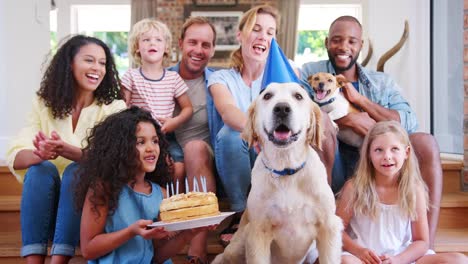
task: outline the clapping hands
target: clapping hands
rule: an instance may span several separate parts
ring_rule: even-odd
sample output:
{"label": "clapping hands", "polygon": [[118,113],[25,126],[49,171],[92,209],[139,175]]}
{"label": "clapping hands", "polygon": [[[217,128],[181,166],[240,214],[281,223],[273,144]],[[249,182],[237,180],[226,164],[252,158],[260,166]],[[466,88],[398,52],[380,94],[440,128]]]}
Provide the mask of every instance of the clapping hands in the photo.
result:
{"label": "clapping hands", "polygon": [[39,131],[35,136],[33,140],[33,144],[36,149],[32,151],[36,155],[43,160],[53,160],[60,156],[63,149],[65,143],[61,138],[57,132],[52,131],[50,138],[41,131]]}

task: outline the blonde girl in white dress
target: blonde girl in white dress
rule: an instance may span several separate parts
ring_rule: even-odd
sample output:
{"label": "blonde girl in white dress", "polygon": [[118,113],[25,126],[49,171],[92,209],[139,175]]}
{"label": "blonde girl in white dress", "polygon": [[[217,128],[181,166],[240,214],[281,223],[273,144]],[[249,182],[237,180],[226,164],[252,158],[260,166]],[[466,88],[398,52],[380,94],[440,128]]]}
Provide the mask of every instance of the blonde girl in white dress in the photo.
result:
{"label": "blonde girl in white dress", "polygon": [[463,254],[455,253],[447,253],[435,254],[429,247],[429,236],[427,216],[428,202],[427,188],[421,177],[416,157],[413,151],[408,135],[398,122],[392,121],[378,122],[369,132],[365,138],[361,151],[361,155],[355,175],[344,186],[337,204],[337,210],[336,214],[342,218],[345,228],[343,235],[343,250],[342,263],[364,263],[368,264],[381,263],[467,263],[468,259]]}

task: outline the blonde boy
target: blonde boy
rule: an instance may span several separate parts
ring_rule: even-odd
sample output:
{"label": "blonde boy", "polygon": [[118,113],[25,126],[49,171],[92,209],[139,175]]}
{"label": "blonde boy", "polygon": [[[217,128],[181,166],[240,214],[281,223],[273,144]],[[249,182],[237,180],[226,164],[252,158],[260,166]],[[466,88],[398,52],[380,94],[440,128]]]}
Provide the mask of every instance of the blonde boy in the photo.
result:
{"label": "blonde boy", "polygon": [[[182,124],[191,118],[193,111],[191,102],[187,93],[188,88],[183,80],[178,73],[166,70],[164,63],[169,56],[172,41],[171,32],[165,24],[153,18],[149,18],[138,21],[133,27],[129,35],[129,53],[132,61],[136,67],[128,70],[122,77],[123,90],[126,102],[128,106],[135,105],[150,111],[155,119],[160,123],[162,132],[166,134],[170,144],[176,143],[175,138],[172,132]],[[174,173],[177,175],[184,173],[183,163],[176,160]],[[176,102],[180,106],[181,112],[176,116],[172,116]]]}

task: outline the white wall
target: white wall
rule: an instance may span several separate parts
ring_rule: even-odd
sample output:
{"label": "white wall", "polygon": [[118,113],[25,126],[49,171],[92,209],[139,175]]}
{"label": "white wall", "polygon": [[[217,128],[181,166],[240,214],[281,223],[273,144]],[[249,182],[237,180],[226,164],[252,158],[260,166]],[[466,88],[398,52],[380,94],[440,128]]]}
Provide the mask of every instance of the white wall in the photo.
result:
{"label": "white wall", "polygon": [[39,86],[41,75],[41,65],[45,57],[49,50],[49,1],[43,0],[31,0],[9,1],[0,1],[0,61],[0,164],[3,162],[8,141],[25,123],[26,114],[31,110],[30,103],[35,92]]}
{"label": "white wall", "polygon": [[368,67],[375,69],[379,57],[385,52],[396,44],[401,37],[404,27],[404,21],[408,19],[409,25],[409,36],[405,44],[400,51],[385,64],[385,72],[391,75],[402,88],[402,93],[409,102],[416,113],[418,118],[420,131],[430,132],[430,22],[430,1],[424,0],[368,0],[365,17],[368,17],[366,26],[367,34],[372,40],[374,51],[374,56]]}

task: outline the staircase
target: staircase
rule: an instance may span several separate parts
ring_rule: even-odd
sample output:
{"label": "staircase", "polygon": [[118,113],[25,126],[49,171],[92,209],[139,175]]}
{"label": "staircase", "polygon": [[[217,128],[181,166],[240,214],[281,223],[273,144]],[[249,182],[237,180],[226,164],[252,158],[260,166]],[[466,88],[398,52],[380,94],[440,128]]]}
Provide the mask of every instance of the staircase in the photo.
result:
{"label": "staircase", "polygon": [[[436,252],[461,252],[468,255],[468,222],[464,217],[468,217],[468,192],[462,192],[462,173],[463,165],[461,161],[454,161],[444,160],[443,163],[444,180],[443,191],[438,229],[436,237],[435,246]],[[20,212],[19,212],[22,187],[11,174],[5,166],[0,167],[0,263],[8,264],[19,263],[25,263],[19,256],[21,244],[20,219]],[[208,248],[209,258],[211,259],[217,254],[222,252],[223,248],[218,242],[218,232],[214,232],[209,235]],[[187,247],[173,260],[175,264],[184,263],[184,258],[187,251]],[[77,257],[73,258],[71,264],[86,263],[77,249]],[[221,209],[227,209],[226,203],[221,203]],[[218,229],[223,230],[223,223]]]}
{"label": "staircase", "polygon": [[468,221],[464,218],[468,216],[468,192],[463,192],[462,174],[463,168],[463,162],[459,161],[455,161],[443,160],[442,164],[444,181],[442,198],[438,225],[435,242],[435,252],[461,252],[468,256]]}

